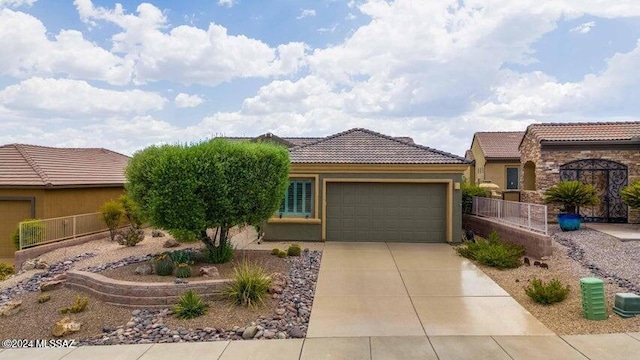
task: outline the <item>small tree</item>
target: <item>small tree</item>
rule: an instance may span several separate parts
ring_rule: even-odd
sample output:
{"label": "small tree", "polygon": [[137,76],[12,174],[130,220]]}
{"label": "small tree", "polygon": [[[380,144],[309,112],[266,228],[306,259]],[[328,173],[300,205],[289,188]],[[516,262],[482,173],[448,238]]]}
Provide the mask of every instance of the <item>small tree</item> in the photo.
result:
{"label": "small tree", "polygon": [[545,191],[544,196],[544,202],[563,206],[563,210],[560,210],[572,214],[576,214],[577,208],[580,206],[597,205],[599,200],[592,185],[584,184],[579,181],[562,181],[553,186]]}
{"label": "small tree", "polygon": [[[288,151],[284,148],[264,143],[242,143],[217,139],[193,145],[177,145],[153,146],[135,154],[126,170],[128,195],[142,207],[144,214],[152,224],[161,228],[192,232],[205,244],[210,255],[228,247],[227,240],[229,229],[234,226],[245,224],[255,225],[267,220],[278,208],[288,186],[289,160]],[[206,233],[207,228],[216,228],[216,236],[210,237]]]}
{"label": "small tree", "polygon": [[621,197],[624,203],[630,207],[636,209],[640,209],[640,180],[636,180],[631,184],[621,190]]}
{"label": "small tree", "polygon": [[488,197],[489,193],[486,189],[481,187],[477,185],[471,185],[463,181],[461,188],[462,198],[462,208],[463,212],[468,214],[472,212],[473,200],[473,196],[482,197]]}
{"label": "small tree", "polygon": [[144,222],[142,214],[140,208],[137,203],[130,198],[127,194],[123,194],[119,199],[121,205],[125,216],[129,222],[132,228],[136,230],[141,228],[143,222]]}
{"label": "small tree", "polygon": [[120,202],[111,200],[106,202],[101,206],[100,211],[103,219],[109,230],[112,242],[115,238],[116,230],[124,216],[125,212]]}

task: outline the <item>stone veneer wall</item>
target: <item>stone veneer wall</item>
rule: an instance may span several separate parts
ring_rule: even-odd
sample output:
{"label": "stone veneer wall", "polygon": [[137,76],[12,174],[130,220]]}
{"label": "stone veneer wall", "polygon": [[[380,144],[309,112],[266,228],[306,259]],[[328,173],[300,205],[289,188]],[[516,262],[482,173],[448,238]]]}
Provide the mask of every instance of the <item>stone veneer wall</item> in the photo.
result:
{"label": "stone veneer wall", "polygon": [[84,292],[104,302],[121,306],[134,307],[165,307],[177,303],[179,297],[187,290],[193,290],[206,300],[217,300],[222,299],[222,288],[227,285],[230,280],[226,279],[221,279],[189,282],[185,284],[165,283],[148,283],[124,281],[112,279],[99,274],[73,270],[67,272],[67,278],[65,286],[77,290]]}
{"label": "stone veneer wall", "polygon": [[[522,185],[524,180],[524,166],[528,161],[532,161],[535,165],[535,174],[536,178],[535,191],[527,190],[523,190],[521,196],[521,201],[524,202],[543,204],[542,200],[544,191],[555,184],[560,181],[559,171],[561,165],[573,161],[585,159],[604,159],[614,161],[628,166],[628,180],[629,184],[636,180],[640,180],[640,151],[636,150],[574,150],[552,151],[541,151],[541,145],[531,133],[527,133],[523,141],[520,149],[521,155],[521,161],[520,180]],[[628,218],[630,223],[640,223],[640,211],[629,209]],[[548,210],[549,221],[556,222],[556,216],[559,211],[559,206],[549,205]]]}

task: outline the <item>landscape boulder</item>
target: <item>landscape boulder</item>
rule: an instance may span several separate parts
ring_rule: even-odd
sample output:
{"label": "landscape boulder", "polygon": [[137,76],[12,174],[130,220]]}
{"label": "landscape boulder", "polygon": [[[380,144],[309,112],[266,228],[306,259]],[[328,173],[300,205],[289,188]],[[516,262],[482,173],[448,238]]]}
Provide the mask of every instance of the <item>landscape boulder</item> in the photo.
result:
{"label": "landscape boulder", "polygon": [[0,307],[0,316],[8,317],[16,314],[21,310],[20,306],[21,308],[22,301],[18,300],[11,300],[13,301],[9,301],[1,306]]}
{"label": "landscape boulder", "polygon": [[152,268],[150,265],[146,264],[139,266],[135,269],[134,273],[138,275],[151,275],[152,273]]}
{"label": "landscape boulder", "polygon": [[52,331],[53,336],[57,337],[61,337],[67,334],[79,331],[81,326],[81,324],[72,320],[68,317],[65,317],[54,324]]}
{"label": "landscape boulder", "polygon": [[64,286],[65,280],[51,280],[53,281],[49,281],[41,283],[40,288],[42,292],[55,290],[60,288]]}
{"label": "landscape boulder", "polygon": [[199,271],[199,274],[204,277],[219,277],[220,275],[218,269],[214,266],[208,266],[206,267],[201,267]]}
{"label": "landscape boulder", "polygon": [[159,237],[164,237],[165,235],[162,231],[158,230],[153,230],[152,233],[152,237],[156,238]]}
{"label": "landscape boulder", "polygon": [[168,239],[168,241],[167,239],[163,245],[164,248],[170,248],[177,247],[181,244],[175,240],[171,239]]}

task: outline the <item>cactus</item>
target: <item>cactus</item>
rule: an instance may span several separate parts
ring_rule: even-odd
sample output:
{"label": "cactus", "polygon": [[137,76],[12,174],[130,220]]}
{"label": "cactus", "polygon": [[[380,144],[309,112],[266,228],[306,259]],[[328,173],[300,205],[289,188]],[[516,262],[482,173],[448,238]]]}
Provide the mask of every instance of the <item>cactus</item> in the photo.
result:
{"label": "cactus", "polygon": [[278,248],[274,248],[271,252],[271,255],[279,255],[280,250]]}
{"label": "cactus", "polygon": [[60,311],[61,314],[74,313],[79,313],[85,310],[88,305],[89,301],[89,297],[83,297],[79,295],[77,295],[74,304],[71,306],[62,308]]}
{"label": "cactus", "polygon": [[168,276],[172,275],[174,266],[172,260],[165,254],[163,254],[156,257],[155,266],[155,270],[157,275],[162,276]]}
{"label": "cactus", "polygon": [[191,269],[187,263],[180,263],[177,267],[175,272],[175,276],[178,278],[186,278],[191,277],[192,273]]}
{"label": "cactus", "polygon": [[280,250],[278,254],[279,259],[280,258],[284,258],[287,257],[287,252],[283,250]]}
{"label": "cactus", "polygon": [[288,248],[287,253],[287,255],[290,256],[300,256],[301,252],[301,247],[297,244],[293,244]]}
{"label": "cactus", "polygon": [[50,300],[51,298],[52,297],[48,294],[44,294],[38,297],[38,303],[44,303]]}

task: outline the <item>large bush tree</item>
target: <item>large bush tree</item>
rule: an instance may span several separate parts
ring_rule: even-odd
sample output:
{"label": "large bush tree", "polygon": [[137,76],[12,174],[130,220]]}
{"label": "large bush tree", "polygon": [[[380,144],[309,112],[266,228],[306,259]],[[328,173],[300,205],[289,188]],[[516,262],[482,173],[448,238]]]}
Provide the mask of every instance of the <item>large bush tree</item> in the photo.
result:
{"label": "large bush tree", "polygon": [[[126,172],[128,193],[132,200],[141,206],[145,216],[152,224],[161,228],[192,232],[198,236],[212,253],[227,245],[228,232],[231,227],[244,224],[257,224],[268,219],[278,208],[288,186],[289,160],[288,151],[282,147],[261,143],[230,142],[220,138],[193,145],[175,145],[153,146],[135,154],[131,160]],[[207,228],[219,229],[219,243],[207,235]]]}

